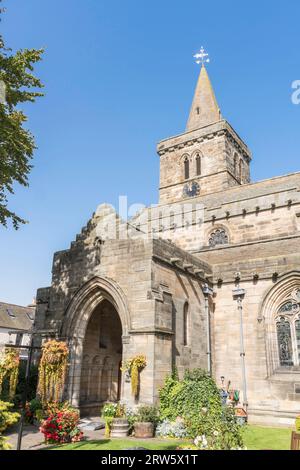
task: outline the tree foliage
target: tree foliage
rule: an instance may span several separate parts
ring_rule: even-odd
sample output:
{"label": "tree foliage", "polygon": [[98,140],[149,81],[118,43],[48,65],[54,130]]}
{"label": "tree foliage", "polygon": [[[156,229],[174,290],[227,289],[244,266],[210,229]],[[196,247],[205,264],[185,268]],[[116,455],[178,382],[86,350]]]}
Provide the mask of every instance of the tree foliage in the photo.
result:
{"label": "tree foliage", "polygon": [[[37,97],[44,96],[41,92],[35,90],[43,88],[42,82],[33,74],[35,64],[42,59],[43,50],[29,49],[20,50],[14,53],[5,46],[4,39],[0,35],[0,84],[1,88],[0,103],[0,224],[6,226],[9,219],[16,229],[25,221],[19,216],[8,209],[8,195],[14,193],[14,184],[18,183],[23,186],[28,186],[28,177],[32,167],[31,162],[35,148],[34,136],[24,126],[27,121],[27,117],[19,107],[22,103],[35,102]],[[0,17],[4,9],[0,8]]]}

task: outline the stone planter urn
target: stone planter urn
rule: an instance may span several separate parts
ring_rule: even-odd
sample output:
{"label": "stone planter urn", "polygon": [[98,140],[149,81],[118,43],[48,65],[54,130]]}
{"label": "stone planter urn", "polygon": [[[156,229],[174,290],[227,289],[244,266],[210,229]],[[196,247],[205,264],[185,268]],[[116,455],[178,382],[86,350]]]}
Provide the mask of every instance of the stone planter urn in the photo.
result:
{"label": "stone planter urn", "polygon": [[136,422],[134,425],[135,438],[139,438],[144,439],[149,438],[153,438],[154,434],[154,427],[153,423],[149,422]]}
{"label": "stone planter urn", "polygon": [[123,438],[128,436],[129,430],[129,424],[127,419],[123,418],[114,418],[111,427],[110,437],[117,438]]}

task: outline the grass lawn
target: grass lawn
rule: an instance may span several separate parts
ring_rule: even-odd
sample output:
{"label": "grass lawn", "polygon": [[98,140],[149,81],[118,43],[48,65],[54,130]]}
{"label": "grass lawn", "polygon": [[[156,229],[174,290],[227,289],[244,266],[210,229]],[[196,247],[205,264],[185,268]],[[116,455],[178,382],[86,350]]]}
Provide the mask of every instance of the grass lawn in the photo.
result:
{"label": "grass lawn", "polygon": [[105,439],[97,441],[96,440],[82,441],[77,443],[58,446],[47,448],[53,450],[122,450],[131,448],[136,447],[142,447],[151,450],[174,450],[178,445],[183,444],[182,440],[165,439],[165,440],[158,439],[154,439],[136,440],[133,438],[126,439]]}
{"label": "grass lawn", "polygon": [[[151,450],[174,450],[179,445],[184,443],[184,441],[168,439],[163,440],[159,439],[140,440],[136,440],[132,438],[126,439],[108,439],[84,441],[77,443],[59,446],[48,447],[51,450],[122,450],[135,447],[142,447]],[[291,429],[281,428],[274,428],[254,426],[251,425],[246,427],[243,432],[245,445],[248,450],[290,450]]]}
{"label": "grass lawn", "polygon": [[290,450],[291,437],[292,429],[284,428],[275,428],[255,426],[250,425],[245,428],[244,433],[244,438],[245,446],[250,450]]}

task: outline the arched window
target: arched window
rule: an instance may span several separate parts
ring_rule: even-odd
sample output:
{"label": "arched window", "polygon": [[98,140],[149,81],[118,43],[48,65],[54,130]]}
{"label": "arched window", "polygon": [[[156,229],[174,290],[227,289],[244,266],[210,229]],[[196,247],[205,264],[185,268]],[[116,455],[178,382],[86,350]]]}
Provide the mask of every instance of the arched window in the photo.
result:
{"label": "arched window", "polygon": [[243,160],[241,159],[239,163],[239,178],[242,183],[243,177]]}
{"label": "arched window", "polygon": [[279,361],[281,367],[300,366],[300,289],[293,291],[291,298],[286,301],[280,308],[276,320],[276,325]]}
{"label": "arched window", "polygon": [[202,171],[202,163],[200,154],[197,154],[196,157],[196,175],[199,176],[201,175]]}
{"label": "arched window", "polygon": [[238,156],[235,152],[234,159],[234,174],[237,178],[238,174]]}
{"label": "arched window", "polygon": [[215,230],[210,234],[209,241],[209,246],[213,248],[219,245],[225,245],[229,243],[229,237],[225,229],[220,228]]}
{"label": "arched window", "polygon": [[187,157],[185,157],[184,162],[184,176],[186,180],[189,179],[190,175],[189,166],[189,158]]}
{"label": "arched window", "polygon": [[187,302],[184,304],[183,317],[183,342],[184,346],[188,346],[190,341],[190,318],[189,309],[189,305]]}

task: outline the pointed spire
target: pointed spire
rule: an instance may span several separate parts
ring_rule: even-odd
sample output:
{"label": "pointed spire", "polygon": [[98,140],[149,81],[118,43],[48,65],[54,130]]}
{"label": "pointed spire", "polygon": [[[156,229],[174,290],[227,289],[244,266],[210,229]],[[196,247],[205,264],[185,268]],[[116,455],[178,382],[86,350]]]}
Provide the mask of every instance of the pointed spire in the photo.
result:
{"label": "pointed spire", "polygon": [[214,92],[213,88],[205,66],[202,62],[202,65],[198,81],[196,88],[192,105],[188,121],[186,130],[189,131],[201,128],[216,122],[221,119],[221,114]]}

